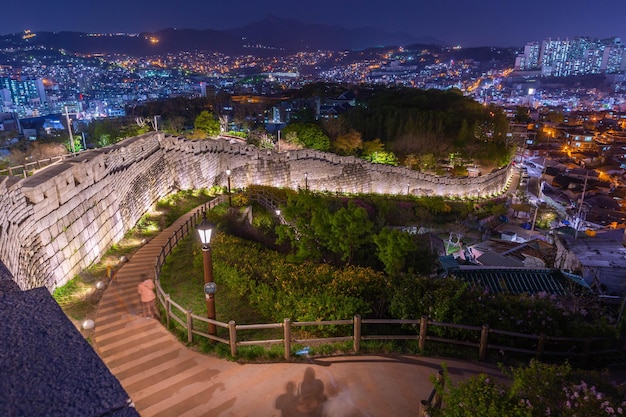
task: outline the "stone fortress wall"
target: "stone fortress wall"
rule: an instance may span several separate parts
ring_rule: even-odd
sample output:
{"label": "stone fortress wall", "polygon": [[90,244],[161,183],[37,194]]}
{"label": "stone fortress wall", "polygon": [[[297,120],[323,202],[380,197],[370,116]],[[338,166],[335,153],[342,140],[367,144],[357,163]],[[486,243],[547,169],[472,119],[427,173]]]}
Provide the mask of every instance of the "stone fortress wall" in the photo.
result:
{"label": "stone fortress wall", "polygon": [[43,286],[52,291],[98,260],[114,243],[118,242],[158,200],[179,189],[193,189],[227,185],[226,169],[231,169],[231,189],[244,188],[251,184],[347,193],[369,193],[485,197],[503,192],[512,172],[510,167],[477,178],[457,179],[439,177],[397,167],[371,164],[357,158],[307,150],[278,153],[227,140],[191,141],[157,132],[152,132],[141,136],[130,138],[109,147],[88,152],[44,169],[28,178],[4,177],[0,180],[0,261],[9,270],[18,286],[23,290]]}

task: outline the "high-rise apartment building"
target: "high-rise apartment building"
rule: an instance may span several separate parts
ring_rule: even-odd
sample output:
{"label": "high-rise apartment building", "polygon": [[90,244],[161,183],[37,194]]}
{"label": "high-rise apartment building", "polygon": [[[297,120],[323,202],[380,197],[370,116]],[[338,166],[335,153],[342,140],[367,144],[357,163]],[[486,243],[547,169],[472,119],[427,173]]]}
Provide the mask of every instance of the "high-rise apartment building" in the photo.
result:
{"label": "high-rise apartment building", "polygon": [[599,40],[586,37],[581,37],[570,39],[553,39],[549,38],[541,42],[540,47],[538,42],[529,43],[524,47],[524,52],[516,58],[516,69],[524,71],[541,71],[541,76],[554,76],[559,77],[564,76],[607,73],[615,73],[626,69],[626,48],[619,38],[614,38]]}
{"label": "high-rise apartment building", "polygon": [[524,53],[518,56],[516,60],[516,69],[525,70],[535,70],[539,69],[539,59],[541,48],[539,42],[532,42],[525,45],[524,49]]}
{"label": "high-rise apartment building", "polygon": [[0,90],[8,90],[13,106],[31,106],[38,107],[44,105],[46,101],[46,95],[43,83],[41,79],[28,79],[0,77]]}

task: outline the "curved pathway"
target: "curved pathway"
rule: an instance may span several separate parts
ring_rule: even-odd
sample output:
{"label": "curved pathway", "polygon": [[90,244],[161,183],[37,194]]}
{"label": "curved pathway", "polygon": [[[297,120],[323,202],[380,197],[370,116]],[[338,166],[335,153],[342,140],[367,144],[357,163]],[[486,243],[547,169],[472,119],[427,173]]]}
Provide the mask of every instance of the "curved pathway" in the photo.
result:
{"label": "curved pathway", "polygon": [[427,398],[432,388],[430,377],[436,374],[442,361],[446,362],[453,381],[481,372],[501,376],[496,367],[454,360],[408,356],[348,356],[275,364],[240,364],[195,352],[182,344],[156,320],[143,318],[136,287],[143,272],[152,277],[156,258],[168,237],[190,217],[191,213],[182,218],[138,250],[117,273],[114,280],[105,291],[99,305],[95,322],[95,349],[113,374],[119,379],[142,416],[183,417],[209,416],[258,417],[273,416],[288,417],[321,416],[323,407],[325,417],[385,417],[417,416],[421,399]]}

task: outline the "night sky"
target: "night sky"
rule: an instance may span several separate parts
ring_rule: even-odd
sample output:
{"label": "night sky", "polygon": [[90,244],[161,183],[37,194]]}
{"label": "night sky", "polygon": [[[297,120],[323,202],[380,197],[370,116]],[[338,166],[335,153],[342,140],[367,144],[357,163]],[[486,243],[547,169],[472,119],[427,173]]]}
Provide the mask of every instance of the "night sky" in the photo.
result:
{"label": "night sky", "polygon": [[3,2],[0,34],[16,33],[26,29],[34,31],[73,31],[106,33],[121,32],[135,33],[160,30],[168,27],[202,29],[226,29],[244,26],[253,21],[261,20],[270,15],[298,20],[307,23],[320,23],[350,27],[376,27],[392,31],[402,31],[417,36],[431,36],[449,44],[458,44],[464,46],[521,46],[530,41],[538,41],[548,37],[588,36],[597,38],[620,37],[626,42],[626,5],[623,0],[554,0],[532,1],[497,0],[323,0],[312,1],[300,0],[221,0],[100,0],[90,1],[62,0],[31,0],[24,2]]}

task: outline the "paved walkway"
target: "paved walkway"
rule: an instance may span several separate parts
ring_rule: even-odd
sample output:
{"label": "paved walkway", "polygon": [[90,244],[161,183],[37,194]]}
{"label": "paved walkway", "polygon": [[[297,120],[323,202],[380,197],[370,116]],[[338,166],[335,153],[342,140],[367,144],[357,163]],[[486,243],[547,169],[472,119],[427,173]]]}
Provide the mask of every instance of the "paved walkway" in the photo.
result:
{"label": "paved walkway", "polygon": [[167,239],[191,215],[186,215],[142,247],[118,272],[115,279],[105,291],[99,306],[95,323],[95,349],[111,371],[120,381],[134,402],[139,413],[143,416],[183,417],[187,416],[282,417],[321,416],[320,407],[324,407],[326,417],[389,417],[418,416],[420,400],[427,398],[432,388],[430,377],[436,374],[442,361],[446,362],[453,380],[463,379],[480,372],[499,376],[497,368],[461,361],[413,356],[349,356],[320,359],[303,363],[256,364],[240,364],[198,353],[187,348],[168,332],[160,322],[141,317],[141,307],[136,289],[142,272],[152,276],[156,258]]}

